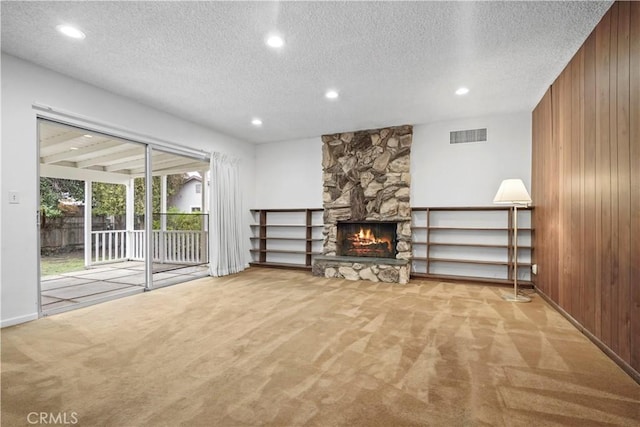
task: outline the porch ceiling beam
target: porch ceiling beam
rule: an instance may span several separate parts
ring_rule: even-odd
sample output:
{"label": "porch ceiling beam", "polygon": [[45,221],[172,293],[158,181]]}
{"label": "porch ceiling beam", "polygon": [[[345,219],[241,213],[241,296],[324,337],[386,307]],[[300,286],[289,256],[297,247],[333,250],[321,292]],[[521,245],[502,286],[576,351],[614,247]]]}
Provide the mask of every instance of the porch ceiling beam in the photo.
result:
{"label": "porch ceiling beam", "polygon": [[194,162],[191,160],[193,162],[177,166],[160,169],[153,169],[153,175],[168,175],[177,174],[195,171],[203,171],[203,166],[202,162]]}
{"label": "porch ceiling beam", "polygon": [[144,154],[142,157],[138,157],[122,163],[118,163],[107,166],[104,167],[105,171],[109,172],[113,172],[129,170],[140,167],[140,165],[144,165],[145,161]]}
{"label": "porch ceiling beam", "polygon": [[[138,170],[143,174],[144,170],[145,159],[144,158],[145,154],[143,151],[141,159],[135,160],[122,163],[114,164],[105,168],[106,171],[115,171],[128,169],[133,171],[133,169]],[[159,154],[156,156],[154,155],[152,159],[154,163],[159,162],[165,162],[174,157],[167,154]]]}
{"label": "porch ceiling beam", "polygon": [[[200,171],[202,170],[201,164],[194,163],[184,166],[172,167],[172,168],[156,170],[152,171],[152,175],[154,176],[173,175],[182,174],[187,172]],[[144,177],[144,174],[139,172],[135,173],[131,171],[131,177],[134,178]]]}
{"label": "porch ceiling beam", "polygon": [[97,156],[99,153],[118,146],[122,145],[122,143],[115,141],[104,141],[106,142],[84,147],[75,150],[70,150],[47,156],[41,157],[41,163],[48,164],[66,160],[72,160],[81,156],[90,155],[92,154]]}
{"label": "porch ceiling beam", "polygon": [[69,167],[47,164],[40,165],[40,176],[45,177],[80,180],[91,180],[95,182],[101,182],[117,184],[126,184],[131,177],[127,174],[121,174],[98,171],[87,169],[80,169],[73,167]]}
{"label": "porch ceiling beam", "polygon": [[[190,158],[181,158],[174,155],[167,155],[171,156],[165,160],[158,161],[154,156],[153,161],[153,168],[154,172],[161,169],[169,168],[180,165],[193,162],[194,160]],[[133,168],[130,173],[134,174],[143,173],[145,168]]]}
{"label": "porch ceiling beam", "polygon": [[[144,159],[145,154],[143,148],[134,148],[119,152],[118,152],[103,156],[97,156],[83,161],[77,162],[76,167],[83,168],[96,165],[106,166],[105,170],[110,171],[124,169],[128,167],[117,167],[119,165],[130,161]],[[116,169],[109,169],[116,166]]]}
{"label": "porch ceiling beam", "polygon": [[106,148],[91,154],[78,155],[76,162],[87,160],[96,156],[105,156],[113,153],[125,151],[128,148],[127,145],[120,143],[120,144],[110,148]]}
{"label": "porch ceiling beam", "polygon": [[173,159],[165,162],[159,162],[153,163],[152,167],[154,172],[157,171],[171,168],[193,162],[193,159],[183,158],[178,158],[174,157]]}

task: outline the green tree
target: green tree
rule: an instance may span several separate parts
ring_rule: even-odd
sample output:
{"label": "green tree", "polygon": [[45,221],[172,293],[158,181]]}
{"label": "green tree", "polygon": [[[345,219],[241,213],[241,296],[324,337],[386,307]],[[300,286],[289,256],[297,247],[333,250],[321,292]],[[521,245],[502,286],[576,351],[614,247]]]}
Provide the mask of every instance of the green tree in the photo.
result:
{"label": "green tree", "polygon": [[[80,201],[84,200],[84,181],[42,177],[40,181],[41,211],[45,217],[61,217],[62,213],[58,206],[59,200],[66,196]],[[126,211],[126,189],[124,185],[95,182],[91,185],[93,190],[92,207],[94,215],[124,215]],[[145,192],[145,178],[135,178],[134,183],[134,209],[135,215],[143,215],[145,204],[144,198]],[[183,174],[167,175],[167,196],[170,197],[178,192],[186,180]],[[161,199],[160,176],[153,176],[153,213],[160,213],[161,207]]]}
{"label": "green tree", "polygon": [[206,217],[202,214],[198,213],[186,213],[182,212],[176,207],[169,207],[167,214],[167,230],[196,231],[202,230],[203,226],[203,222]]}
{"label": "green tree", "polygon": [[62,212],[59,208],[59,200],[67,196],[80,201],[84,199],[84,182],[76,180],[54,178],[44,177],[40,177],[40,208],[43,215],[50,218],[62,216]]}
{"label": "green tree", "polygon": [[[135,215],[143,215],[145,211],[145,178],[136,178],[134,181],[135,190],[134,197]],[[169,198],[178,192],[185,182],[185,178],[183,174],[167,175],[167,197]],[[153,194],[152,199],[153,213],[161,213],[161,181],[159,176],[153,176]]]}
{"label": "green tree", "polygon": [[93,189],[92,212],[95,215],[124,215],[126,212],[126,187],[123,185],[96,182],[92,184]]}

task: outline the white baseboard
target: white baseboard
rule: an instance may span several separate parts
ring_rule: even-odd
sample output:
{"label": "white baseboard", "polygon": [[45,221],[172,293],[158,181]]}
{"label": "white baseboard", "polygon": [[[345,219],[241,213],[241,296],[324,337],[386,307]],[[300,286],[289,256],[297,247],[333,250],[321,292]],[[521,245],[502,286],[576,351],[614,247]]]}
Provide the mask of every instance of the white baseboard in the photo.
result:
{"label": "white baseboard", "polygon": [[39,317],[37,312],[30,314],[16,317],[8,319],[2,319],[0,322],[0,328],[3,328],[23,323],[35,320]]}

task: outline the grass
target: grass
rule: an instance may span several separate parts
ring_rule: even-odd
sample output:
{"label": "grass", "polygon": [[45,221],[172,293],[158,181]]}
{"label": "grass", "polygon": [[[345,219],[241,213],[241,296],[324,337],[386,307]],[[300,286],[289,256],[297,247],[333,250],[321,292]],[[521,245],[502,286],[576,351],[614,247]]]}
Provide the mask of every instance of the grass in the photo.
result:
{"label": "grass", "polygon": [[41,276],[53,275],[75,271],[84,270],[84,258],[82,253],[74,252],[72,253],[64,254],[60,254],[53,256],[41,256],[40,264],[41,272]]}

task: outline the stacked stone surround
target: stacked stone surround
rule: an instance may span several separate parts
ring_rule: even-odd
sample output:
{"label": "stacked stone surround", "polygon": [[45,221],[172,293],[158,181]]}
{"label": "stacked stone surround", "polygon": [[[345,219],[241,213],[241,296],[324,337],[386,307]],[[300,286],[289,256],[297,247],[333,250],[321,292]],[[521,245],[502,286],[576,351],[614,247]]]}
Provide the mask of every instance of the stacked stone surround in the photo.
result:
{"label": "stacked stone surround", "polygon": [[[323,146],[323,183],[324,233],[323,258],[336,256],[337,244],[337,222],[342,221],[392,221],[397,223],[397,260],[407,261],[398,265],[384,264],[384,260],[376,261],[375,265],[357,269],[352,266],[340,265],[336,267],[314,268],[314,274],[358,280],[363,279],[377,281],[370,278],[369,271],[378,271],[374,275],[378,280],[388,282],[379,278],[380,272],[390,269],[399,271],[397,283],[407,283],[409,270],[409,261],[411,257],[410,156],[412,140],[412,125],[327,135],[322,136]],[[373,263],[360,257],[356,267]],[[387,279],[393,274],[386,272],[382,276]],[[321,264],[328,265],[326,260]]]}
{"label": "stacked stone surround", "polygon": [[312,273],[317,276],[323,276],[329,278],[341,278],[349,280],[366,280],[374,282],[380,282],[406,284],[409,279],[409,260],[401,259],[389,259],[354,257],[319,256],[315,258]]}

